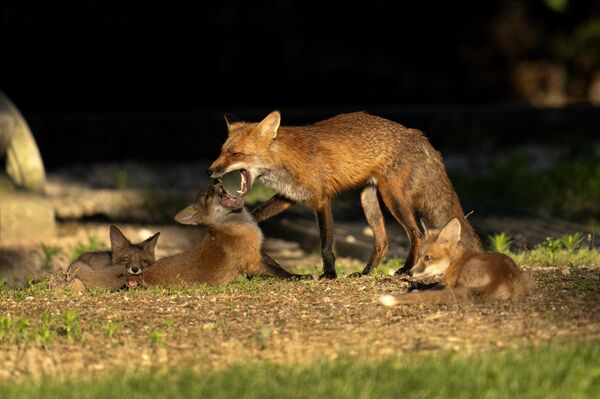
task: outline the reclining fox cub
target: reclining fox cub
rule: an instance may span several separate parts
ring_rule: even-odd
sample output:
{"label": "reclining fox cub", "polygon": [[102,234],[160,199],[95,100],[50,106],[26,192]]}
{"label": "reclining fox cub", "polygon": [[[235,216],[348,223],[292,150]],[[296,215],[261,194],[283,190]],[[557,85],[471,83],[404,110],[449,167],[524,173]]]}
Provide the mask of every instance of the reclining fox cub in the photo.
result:
{"label": "reclining fox cub", "polygon": [[240,170],[242,178],[239,194],[245,196],[258,178],[278,193],[252,212],[258,223],[279,214],[298,201],[311,206],[315,211],[320,232],[324,277],[336,278],[335,259],[333,252],[333,219],[331,201],[335,195],[353,188],[362,188],[361,201],[367,221],[373,232],[374,245],[371,256],[362,274],[367,274],[381,262],[388,247],[383,215],[380,208],[378,194],[392,214],[405,230],[411,245],[405,268],[410,268],[416,259],[423,236],[416,222],[418,216],[435,228],[440,228],[456,217],[462,227],[462,241],[469,248],[480,253],[483,249],[476,234],[464,216],[460,203],[447,175],[442,158],[420,131],[408,128],[391,121],[361,112],[340,115],[308,126],[280,126],[281,114],[275,110],[259,123],[228,122],[228,137],[222,147],[221,154],[209,168],[209,176],[218,178],[231,171]]}
{"label": "reclining fox cub", "polygon": [[275,277],[282,278],[299,277],[284,270],[272,259],[260,251],[263,238],[261,230],[245,208],[243,199],[229,194],[221,184],[217,183],[198,194],[194,203],[178,213],[175,218],[178,223],[192,225],[203,225],[208,227],[208,231],[201,241],[188,251],[161,259],[146,269],[141,276],[130,276],[129,279],[136,279],[145,286],[164,286],[184,283],[189,284],[195,283],[222,284],[230,282],[240,275]]}
{"label": "reclining fox cub", "polygon": [[112,251],[89,253],[83,255],[70,266],[69,270],[75,274],[75,280],[83,283],[84,288],[95,288],[99,287],[117,289],[124,286],[131,288],[142,286],[165,286],[177,284],[192,284],[196,283],[223,284],[233,281],[238,275],[279,277],[279,278],[302,277],[287,272],[268,256],[261,253],[262,233],[256,223],[245,209],[243,200],[229,194],[219,182],[198,194],[195,202],[177,214],[175,218],[179,223],[194,225],[202,224],[208,227],[208,233],[191,250],[154,261],[154,249],[159,233],[140,244],[131,244],[118,228],[111,226],[111,235]]}
{"label": "reclining fox cub", "polygon": [[380,298],[381,303],[388,306],[415,303],[437,303],[470,302],[512,299],[528,294],[533,287],[532,279],[523,271],[519,268],[511,258],[501,253],[477,253],[465,246],[461,241],[461,225],[457,219],[453,219],[440,231],[429,231],[424,227],[426,239],[422,245],[417,261],[411,270],[411,274],[416,280],[437,275],[443,275],[444,289],[439,291],[426,291],[398,296],[385,295]]}
{"label": "reclining fox cub", "polygon": [[155,234],[139,244],[132,244],[116,226],[110,225],[110,234],[111,250],[85,253],[72,262],[66,273],[75,277],[70,282],[69,286],[75,290],[98,288],[117,289],[121,288],[127,283],[130,288],[134,288],[136,284],[134,280],[127,282],[126,275],[140,275],[144,268],[155,262],[155,247],[160,233]]}

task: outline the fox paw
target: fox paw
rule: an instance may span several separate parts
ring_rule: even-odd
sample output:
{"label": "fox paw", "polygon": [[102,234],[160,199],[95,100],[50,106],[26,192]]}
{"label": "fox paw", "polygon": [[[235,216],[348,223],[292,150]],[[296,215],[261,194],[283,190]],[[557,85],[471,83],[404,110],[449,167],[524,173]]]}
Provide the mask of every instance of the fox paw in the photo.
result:
{"label": "fox paw", "polygon": [[355,272],[350,274],[346,277],[351,278],[359,278],[364,277],[369,275],[362,272]]}
{"label": "fox paw", "polygon": [[337,276],[336,272],[326,272],[319,276],[319,279],[336,279],[337,277]]}

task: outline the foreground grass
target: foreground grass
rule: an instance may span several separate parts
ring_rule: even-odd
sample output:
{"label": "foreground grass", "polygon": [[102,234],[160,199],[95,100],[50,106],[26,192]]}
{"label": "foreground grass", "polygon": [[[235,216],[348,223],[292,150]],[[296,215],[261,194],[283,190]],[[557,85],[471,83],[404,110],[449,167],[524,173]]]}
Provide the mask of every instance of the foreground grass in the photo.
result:
{"label": "foreground grass", "polygon": [[392,360],[376,363],[346,360],[339,360],[304,366],[283,366],[266,363],[241,364],[223,371],[204,373],[188,370],[151,372],[145,371],[134,374],[118,374],[94,380],[75,379],[60,382],[49,380],[27,381],[0,385],[0,398],[93,398],[118,397],[141,398],[203,397],[218,398],[376,398],[399,397],[439,398],[593,398],[600,392],[600,345],[592,342],[565,345],[551,344],[536,348],[499,354],[482,354],[465,357],[457,354],[449,354]]}

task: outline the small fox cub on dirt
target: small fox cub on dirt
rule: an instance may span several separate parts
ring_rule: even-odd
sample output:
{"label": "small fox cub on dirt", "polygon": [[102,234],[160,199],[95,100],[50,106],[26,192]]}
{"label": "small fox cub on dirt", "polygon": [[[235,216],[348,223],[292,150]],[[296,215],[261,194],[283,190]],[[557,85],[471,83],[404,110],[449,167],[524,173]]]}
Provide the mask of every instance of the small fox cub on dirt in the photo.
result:
{"label": "small fox cub on dirt", "polygon": [[70,284],[71,288],[79,289],[83,288],[87,289],[98,288],[118,289],[126,285],[131,288],[135,288],[137,284],[135,280],[126,280],[125,275],[140,275],[144,268],[155,262],[155,248],[160,233],[155,234],[139,244],[132,244],[116,226],[110,225],[110,233],[111,251],[104,251],[84,253],[69,266],[67,274],[75,277]]}
{"label": "small fox cub on dirt", "polygon": [[411,270],[412,276],[417,279],[421,279],[438,275],[443,275],[444,289],[411,293],[400,296],[384,295],[380,298],[380,302],[387,306],[416,303],[439,303],[472,302],[498,300],[505,300],[523,296],[529,293],[533,287],[533,281],[525,272],[520,269],[510,257],[500,253],[478,253],[466,247],[461,240],[461,225],[457,219],[452,219],[441,231],[433,230],[429,231],[424,227],[425,239],[420,248],[420,252],[416,263]]}
{"label": "small fox cub on dirt", "polygon": [[388,243],[378,195],[407,233],[411,246],[404,272],[411,267],[418,252],[422,234],[416,221],[419,216],[433,227],[440,228],[456,217],[462,226],[462,239],[465,246],[480,253],[483,249],[477,236],[465,217],[457,196],[448,178],[442,158],[420,131],[408,128],[394,122],[362,112],[344,114],[307,126],[280,126],[281,114],[275,110],[259,123],[228,122],[228,137],[219,156],[210,167],[208,173],[216,179],[231,171],[240,170],[242,179],[239,194],[245,196],[257,178],[277,192],[275,196],[254,210],[253,215],[258,222],[277,215],[299,201],[311,206],[315,211],[320,232],[324,277],[336,278],[335,259],[333,252],[333,219],[331,203],[334,196],[353,188],[362,188],[361,201],[367,221],[373,232],[374,245],[371,256],[362,274],[369,274],[382,260],[388,248]]}
{"label": "small fox cub on dirt", "polygon": [[240,275],[277,277],[281,278],[300,277],[284,270],[276,262],[266,255],[261,254],[262,233],[257,224],[244,207],[243,199],[229,194],[220,182],[198,193],[194,203],[176,214],[175,220],[182,224],[207,226],[208,232],[195,246],[186,252],[160,259],[139,276],[129,276],[145,286],[162,286],[199,283],[222,284],[230,282]]}

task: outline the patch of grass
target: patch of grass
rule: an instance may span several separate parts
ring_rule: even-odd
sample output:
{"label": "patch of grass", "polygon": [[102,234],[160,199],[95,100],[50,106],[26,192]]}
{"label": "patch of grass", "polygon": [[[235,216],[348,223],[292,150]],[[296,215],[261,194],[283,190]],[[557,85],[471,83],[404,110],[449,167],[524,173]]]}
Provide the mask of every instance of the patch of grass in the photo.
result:
{"label": "patch of grass", "polygon": [[84,253],[97,251],[101,249],[102,247],[100,240],[97,235],[89,235],[87,243],[78,243],[73,250],[71,256],[71,260],[75,260]]}
{"label": "patch of grass", "polygon": [[596,343],[576,343],[564,346],[552,344],[532,349],[464,356],[453,354],[414,356],[377,362],[367,362],[354,359],[346,359],[296,366],[265,363],[250,363],[237,365],[222,371],[200,372],[191,370],[137,371],[131,375],[121,373],[95,380],[76,379],[64,381],[48,379],[11,382],[0,386],[0,397],[22,398],[93,398],[120,397],[241,398],[386,398],[399,397],[422,398],[524,398],[596,398],[600,388],[600,346]]}
{"label": "patch of grass", "polygon": [[111,320],[107,321],[104,327],[106,333],[107,339],[111,339],[115,336],[116,332],[121,324],[120,320]]}
{"label": "patch of grass", "polygon": [[66,337],[71,340],[81,340],[82,332],[80,324],[80,316],[77,310],[69,309],[64,312],[63,318],[63,324],[59,330],[60,333]]}
{"label": "patch of grass", "polygon": [[488,236],[489,246],[491,251],[496,252],[507,254],[510,253],[511,246],[513,242],[512,237],[503,232],[498,234]]}
{"label": "patch of grass", "polygon": [[600,262],[600,252],[594,248],[582,247],[583,235],[579,233],[564,235],[558,238],[548,237],[541,243],[537,245],[531,250],[526,250],[516,253],[511,251],[512,237],[504,233],[489,236],[490,245],[490,249],[495,252],[500,252],[512,257],[517,263],[527,265],[554,266],[576,266],[595,265]]}
{"label": "patch of grass", "polygon": [[454,186],[461,197],[473,198],[525,210],[547,212],[565,217],[582,220],[592,215],[600,215],[600,159],[596,158],[582,162],[565,160],[545,169],[539,170],[532,170],[529,165],[528,159],[523,153],[515,152],[505,160],[499,161],[485,167],[486,172],[479,174],[451,173],[451,178]]}
{"label": "patch of grass", "polygon": [[148,339],[151,346],[156,347],[162,345],[164,342],[166,334],[165,333],[162,329],[156,328],[151,330],[148,334]]}
{"label": "patch of grass", "polygon": [[123,190],[129,188],[131,183],[131,176],[129,172],[124,169],[120,169],[116,171],[114,179],[115,188],[119,190]]}
{"label": "patch of grass", "polygon": [[378,267],[373,270],[372,275],[381,277],[393,275],[394,272],[400,269],[404,266],[404,259],[394,258],[386,259],[381,262]]}
{"label": "patch of grass", "polygon": [[271,333],[272,333],[271,329],[269,325],[260,321],[256,325],[255,333],[255,337],[258,344],[261,349],[265,349],[271,337]]}
{"label": "patch of grass", "polygon": [[44,264],[43,268],[47,270],[51,269],[53,258],[62,252],[62,248],[54,246],[48,246],[44,244],[42,244],[42,249],[44,256]]}

